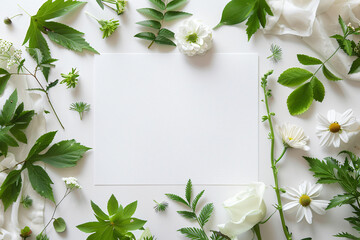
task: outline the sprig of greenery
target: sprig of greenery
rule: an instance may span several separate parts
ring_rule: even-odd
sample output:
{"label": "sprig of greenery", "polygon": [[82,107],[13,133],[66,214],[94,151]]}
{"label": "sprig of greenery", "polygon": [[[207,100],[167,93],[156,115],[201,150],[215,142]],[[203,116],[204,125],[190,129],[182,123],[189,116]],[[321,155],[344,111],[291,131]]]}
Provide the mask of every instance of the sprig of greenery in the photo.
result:
{"label": "sprig of greenery", "polygon": [[156,205],[154,206],[155,212],[162,212],[166,211],[167,207],[168,207],[168,203],[164,201],[160,202],[160,203],[154,200],[154,201]]}
{"label": "sprig of greenery", "polygon": [[83,118],[83,113],[86,112],[90,111],[90,104],[88,104],[84,102],[74,102],[76,103],[72,103],[70,107],[70,110],[75,111],[79,113],[80,119],[81,121]]}
{"label": "sprig of greenery", "polygon": [[116,30],[120,24],[119,25],[119,20],[109,19],[111,20],[105,20],[96,18],[96,17],[88,12],[85,13],[89,15],[89,16],[95,19],[99,24],[100,25],[100,29],[103,33],[103,39],[107,38],[113,34]]}
{"label": "sprig of greenery", "polygon": [[32,234],[32,230],[27,226],[25,227],[22,229],[21,228],[20,237],[24,239],[22,240],[25,240],[31,236]]}
{"label": "sprig of greenery", "polygon": [[124,207],[120,204],[120,206],[118,202],[113,194],[108,201],[107,206],[108,214],[106,214],[102,211],[98,205],[91,201],[91,206],[94,212],[97,222],[89,222],[76,226],[80,231],[92,234],[86,239],[117,240],[131,240],[136,239],[132,231],[137,230],[141,230],[147,221],[141,220],[133,217],[137,207],[137,201],[133,202],[128,205]]}
{"label": "sprig of greenery", "polygon": [[[311,72],[305,69],[296,67],[288,69],[281,74],[277,82],[286,87],[298,87],[288,96],[287,103],[288,109],[291,115],[300,115],[308,110],[314,101],[322,102],[325,97],[325,88],[321,81],[317,78],[317,74],[321,69],[325,78],[331,81],[338,81],[343,79],[338,77],[329,70],[326,64],[338,51],[342,47],[340,46],[324,61],[317,58],[301,54],[297,54],[297,59],[302,65],[309,66],[319,66],[315,72]],[[352,34],[354,34],[352,28],[345,25],[343,19],[339,15],[339,23],[343,31],[343,35],[335,35],[331,37],[345,44],[352,44],[347,38]]]}
{"label": "sprig of greenery", "polygon": [[[178,230],[181,233],[190,239],[197,240],[209,240],[209,238],[205,232],[204,227],[211,217],[212,213],[213,213],[214,207],[213,203],[209,203],[204,206],[201,210],[199,214],[197,214],[197,209],[198,203],[205,191],[205,190],[202,191],[193,198],[193,188],[191,179],[189,179],[186,185],[185,192],[185,199],[175,194],[165,194],[168,198],[189,208],[189,211],[177,211],[178,214],[187,219],[192,220],[197,222],[200,228],[190,227],[182,228]],[[223,237],[216,232],[212,232],[210,239],[225,240],[228,238]]]}
{"label": "sprig of greenery", "polygon": [[[100,6],[103,10],[105,5],[114,11],[119,15],[123,14],[125,12],[125,8],[127,3],[127,1],[123,0],[96,0],[99,6]],[[114,7],[112,6],[110,5],[114,5]]]}
{"label": "sprig of greenery", "polygon": [[60,82],[60,84],[64,84],[68,87],[66,88],[75,88],[77,86],[78,82],[79,72],[76,68],[72,68],[72,71],[67,74],[65,74],[61,73],[61,77],[64,79]]}
{"label": "sprig of greenery", "polygon": [[[91,149],[78,143],[74,140],[67,140],[59,142],[50,147],[45,153],[41,154],[52,142],[57,132],[50,132],[41,136],[36,142],[29,152],[25,160],[17,164],[11,169],[6,169],[1,172],[10,171],[0,188],[0,198],[4,205],[5,211],[14,202],[16,201],[20,193],[22,185],[22,172],[27,170],[29,179],[33,189],[41,196],[55,202],[51,185],[53,183],[44,168],[34,163],[40,162],[52,165],[53,167],[62,168],[74,167],[82,157],[84,153]],[[21,169],[15,170],[17,165],[22,165]]]}
{"label": "sprig of greenery", "polygon": [[[317,183],[326,184],[331,184],[335,183],[340,185],[345,192],[345,193],[333,197],[327,207],[327,210],[332,208],[339,207],[343,205],[349,205],[353,210],[354,216],[345,218],[360,235],[360,204],[359,200],[360,196],[360,158],[350,151],[343,151],[338,154],[341,155],[345,155],[345,161],[342,163],[334,158],[328,157],[322,161],[316,158],[304,157],[309,164],[310,168],[309,170],[314,173],[314,177],[318,179]],[[338,237],[352,239],[360,239],[360,238],[346,232],[342,232],[334,236]]]}
{"label": "sprig of greenery", "polygon": [[279,62],[282,58],[282,48],[279,46],[275,44],[271,44],[270,50],[272,54],[273,55],[268,56],[267,59],[269,59],[274,60],[272,61],[276,63]]}
{"label": "sprig of greenery", "polygon": [[28,196],[22,196],[21,200],[20,204],[21,203],[24,208],[28,209],[32,206],[33,202],[33,200],[29,197],[31,196],[26,195]]}
{"label": "sprig of greenery", "polygon": [[24,131],[30,123],[35,113],[33,110],[28,111],[24,111],[24,103],[21,103],[17,106],[18,99],[17,90],[14,91],[9,97],[6,101],[0,113],[0,156],[2,155],[6,156],[8,152],[8,147],[17,147],[19,146],[18,142],[27,144],[27,138]]}
{"label": "sprig of greenery", "polygon": [[187,0],[173,0],[169,2],[161,0],[148,0],[153,4],[156,9],[152,8],[145,8],[137,9],[137,11],[145,16],[150,18],[152,20],[148,20],[137,22],[137,24],[146,27],[151,28],[157,32],[141,32],[135,35],[134,37],[151,41],[150,45],[147,47],[150,48],[155,43],[164,45],[177,46],[171,39],[175,38],[174,37],[174,32],[168,29],[163,27],[163,24],[174,20],[193,15],[187,12],[179,11],[175,11],[187,3]]}
{"label": "sprig of greenery", "polygon": [[247,29],[246,30],[248,37],[249,41],[253,35],[260,28],[260,24],[264,29],[266,25],[266,15],[274,16],[271,9],[265,0],[231,0],[225,7],[223,11],[221,20],[219,24],[215,28],[225,25],[235,25],[245,21],[246,20]]}
{"label": "sprig of greenery", "polygon": [[[89,45],[83,37],[84,33],[81,32],[64,24],[52,21],[48,21],[63,16],[83,5],[85,2],[73,0],[47,0],[39,9],[36,15],[31,16],[29,28],[25,37],[23,44],[29,43],[29,48],[36,48],[40,50],[45,61],[51,59],[50,49],[43,35],[46,35],[52,41],[70,50],[82,52],[84,49],[97,54],[99,53]],[[50,69],[49,67],[44,67],[42,71],[47,81],[48,80]]]}

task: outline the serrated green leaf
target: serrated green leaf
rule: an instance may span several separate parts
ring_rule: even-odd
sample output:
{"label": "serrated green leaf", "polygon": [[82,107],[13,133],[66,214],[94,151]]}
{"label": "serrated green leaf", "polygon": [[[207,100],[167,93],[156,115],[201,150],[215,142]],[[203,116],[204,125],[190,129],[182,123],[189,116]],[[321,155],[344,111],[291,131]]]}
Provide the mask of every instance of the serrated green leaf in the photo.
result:
{"label": "serrated green leaf", "polygon": [[138,12],[148,17],[153,18],[160,21],[164,19],[164,16],[161,12],[151,8],[141,8],[136,10],[138,11]]}
{"label": "serrated green leaf", "polygon": [[69,13],[85,3],[85,2],[76,1],[70,0],[48,0],[40,7],[36,15],[35,14],[36,18],[43,20],[47,20],[63,16]]}
{"label": "serrated green leaf", "polygon": [[94,53],[99,54],[95,49],[90,46],[88,42],[82,37],[85,34],[75,29],[63,24],[55,22],[47,22],[43,25],[48,29],[46,32],[50,40],[70,50],[76,51],[79,52],[83,52],[84,49]]}
{"label": "serrated green leaf", "polygon": [[29,153],[26,159],[27,160],[31,159],[33,156],[38,154],[49,146],[53,140],[56,134],[56,131],[52,132],[50,132],[45,134],[38,138],[34,145],[29,152]]}
{"label": "serrated green leaf", "polygon": [[328,69],[324,64],[322,68],[324,76],[329,80],[332,81],[337,81],[342,80],[342,79],[338,77],[328,70]]}
{"label": "serrated green leaf", "polygon": [[190,206],[188,204],[184,199],[177,195],[173,194],[165,194],[168,198],[179,203],[182,203],[186,205],[186,206]]}
{"label": "serrated green leaf", "polygon": [[266,0],[259,0],[259,3],[257,13],[258,17],[262,27],[265,28],[266,24],[266,14],[273,16],[273,11],[272,13],[271,9]]}
{"label": "serrated green leaf", "polygon": [[186,211],[177,211],[178,214],[187,219],[191,219],[193,220],[197,218],[196,214],[194,212]]}
{"label": "serrated green leaf", "polygon": [[360,58],[357,58],[352,64],[351,68],[350,69],[349,74],[352,74],[360,72]]}
{"label": "serrated green leaf", "polygon": [[211,203],[207,204],[206,204],[201,211],[199,215],[199,223],[201,227],[205,227],[204,226],[209,220],[211,216],[214,209],[214,205]]}
{"label": "serrated green leaf", "polygon": [[186,185],[185,191],[185,195],[186,199],[189,204],[190,205],[191,205],[192,189],[192,183],[191,179],[189,179]]}
{"label": "serrated green leaf", "polygon": [[238,24],[244,21],[249,17],[255,6],[256,2],[257,1],[251,0],[231,0],[225,7],[223,11],[221,20],[219,24],[215,27],[219,27],[223,25],[233,25]]}
{"label": "serrated green leaf", "polygon": [[318,65],[322,64],[322,61],[320,59],[313,57],[302,54],[298,54],[297,57],[298,60],[301,64],[306,65]]}
{"label": "serrated green leaf", "polygon": [[53,183],[50,178],[46,172],[42,167],[30,164],[27,164],[26,167],[28,171],[28,173],[29,179],[33,189],[40,195],[54,202],[55,202],[51,185]]}
{"label": "serrated green leaf", "polygon": [[351,234],[346,232],[341,232],[343,233],[340,233],[336,235],[333,236],[338,237],[345,238],[355,240],[359,240],[360,238],[355,236]]}
{"label": "serrated green leaf", "polygon": [[182,228],[178,230],[179,232],[183,234],[188,238],[194,240],[206,240],[208,239],[206,233],[202,229],[191,227],[187,227],[189,228]]}
{"label": "serrated green leaf", "polygon": [[155,5],[157,7],[162,10],[165,10],[166,7],[164,2],[160,0],[148,0]]}
{"label": "serrated green leaf", "polygon": [[6,87],[7,83],[11,76],[11,74],[6,70],[2,68],[0,68],[0,95],[2,95],[3,94]]}
{"label": "serrated green leaf", "polygon": [[175,36],[174,32],[171,31],[171,30],[164,28],[160,29],[160,30],[158,34],[160,36],[162,36],[169,39],[172,38],[174,38],[174,34]]}
{"label": "serrated green leaf", "polygon": [[96,0],[96,1],[101,8],[104,9],[104,5],[102,1],[103,0]]}
{"label": "serrated green leaf", "polygon": [[158,35],[155,40],[156,43],[164,45],[176,46],[176,44],[171,40],[167,38],[160,35]]}
{"label": "serrated green leaf", "polygon": [[174,0],[170,2],[166,5],[166,10],[171,11],[171,10],[175,10],[181,7],[187,3],[187,0]]}
{"label": "serrated green leaf", "polygon": [[325,183],[327,184],[332,183],[336,183],[339,181],[338,180],[334,172],[334,169],[338,169],[338,167],[337,162],[333,160],[335,159],[329,158],[325,159],[325,162],[315,158],[305,157],[304,158],[309,164],[310,168],[309,170],[314,173],[314,177],[318,179],[318,183]]}
{"label": "serrated green leaf", "polygon": [[294,87],[299,85],[303,83],[307,80],[313,76],[313,73],[301,68],[292,68],[288,69],[281,74],[277,82],[284,86],[290,87]]}
{"label": "serrated green leaf", "polygon": [[60,217],[60,218],[55,219],[53,223],[54,228],[56,232],[61,233],[65,231],[66,229],[66,223],[64,219]]}
{"label": "serrated green leaf", "polygon": [[191,208],[194,210],[192,211],[196,211],[196,208],[199,201],[203,194],[204,194],[205,190],[204,190],[200,192],[194,199],[192,203]]}
{"label": "serrated green leaf", "polygon": [[15,170],[10,172],[2,184],[0,188],[0,199],[2,200],[4,207],[5,211],[10,207],[12,203],[14,203],[17,199],[20,193],[22,185],[21,170]]}
{"label": "serrated green leaf", "polygon": [[313,96],[314,100],[319,101],[317,102],[322,102],[325,96],[325,88],[323,84],[314,76],[310,82],[312,87],[313,92]]}
{"label": "serrated green leaf", "polygon": [[164,17],[164,21],[171,21],[181,18],[191,16],[193,15],[190,13],[179,11],[169,11],[165,13]]}
{"label": "serrated green leaf", "polygon": [[0,114],[0,125],[4,125],[10,122],[15,112],[16,107],[18,99],[18,96],[16,88],[6,101],[4,105]]}
{"label": "serrated green leaf", "polygon": [[355,197],[353,195],[349,194],[344,194],[342,195],[338,195],[334,197],[330,201],[329,205],[327,206],[326,210],[328,210],[332,208],[341,206],[345,204],[351,204],[355,202]]}
{"label": "serrated green leaf", "polygon": [[247,23],[246,21],[247,28],[246,30],[248,38],[248,42],[251,39],[252,35],[256,33],[256,32],[260,27],[260,22],[256,13],[253,13],[248,19]]}
{"label": "serrated green leaf", "polygon": [[112,194],[109,200],[108,201],[107,208],[109,215],[109,216],[114,215],[117,211],[119,207],[119,205],[117,200],[113,194]]}
{"label": "serrated green leaf", "polygon": [[142,32],[137,34],[133,37],[137,37],[138,38],[152,41],[155,40],[156,37],[154,33],[150,32]]}
{"label": "serrated green leaf", "polygon": [[338,21],[341,27],[343,34],[345,35],[347,31],[347,27],[341,16],[339,14]]}
{"label": "serrated green leaf", "polygon": [[288,109],[291,115],[299,115],[303,113],[309,109],[312,103],[313,99],[313,92],[310,81],[294,90],[289,96],[287,100],[287,103]]}
{"label": "serrated green leaf", "polygon": [[151,20],[144,20],[146,21],[142,21],[135,23],[142,26],[153,28],[156,29],[160,29],[161,27],[161,23],[159,21]]}
{"label": "serrated green leaf", "polygon": [[23,134],[25,133],[16,128],[11,128],[10,131],[11,134],[19,141],[26,144],[27,142],[27,138],[25,134]]}

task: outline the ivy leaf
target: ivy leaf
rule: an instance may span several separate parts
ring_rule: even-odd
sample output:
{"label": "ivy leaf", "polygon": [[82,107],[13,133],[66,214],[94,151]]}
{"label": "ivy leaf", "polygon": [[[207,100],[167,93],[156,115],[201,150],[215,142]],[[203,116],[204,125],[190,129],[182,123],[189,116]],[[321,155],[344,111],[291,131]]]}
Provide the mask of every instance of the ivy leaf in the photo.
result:
{"label": "ivy leaf", "polygon": [[328,210],[335,207],[341,206],[345,204],[353,204],[351,203],[355,202],[355,197],[353,195],[349,194],[344,194],[342,195],[338,195],[331,199],[329,204],[326,209],[327,210]]}
{"label": "ivy leaf", "polygon": [[165,21],[171,21],[181,18],[193,15],[190,13],[179,11],[169,11],[165,13],[164,18]]}
{"label": "ivy leaf", "polygon": [[154,33],[150,32],[142,32],[137,34],[133,37],[141,38],[139,39],[151,40],[151,41],[155,40],[156,37]]}
{"label": "ivy leaf", "polygon": [[287,103],[288,109],[291,115],[298,115],[303,113],[308,110],[312,103],[313,99],[313,90],[309,81],[308,83],[304,84],[293,91],[289,96],[287,100]]}
{"label": "ivy leaf", "polygon": [[231,0],[225,7],[223,11],[221,20],[220,22],[215,28],[219,27],[223,25],[233,25],[238,24],[244,21],[249,17],[255,6],[256,1],[252,0]]}
{"label": "ivy leaf", "polygon": [[201,211],[199,215],[199,223],[201,227],[205,227],[204,226],[209,220],[211,216],[214,209],[214,205],[211,203],[207,204],[206,204]]}
{"label": "ivy leaf", "polygon": [[164,2],[160,0],[148,0],[161,10],[165,10],[166,7]]}
{"label": "ivy leaf", "polygon": [[159,21],[151,20],[144,20],[146,21],[142,21],[135,23],[142,26],[153,28],[156,29],[160,29],[161,27],[161,23]]}
{"label": "ivy leaf", "polygon": [[138,12],[148,17],[153,18],[160,21],[164,19],[164,16],[161,12],[151,8],[141,8],[136,10],[138,11]]}
{"label": "ivy leaf", "polygon": [[176,46],[176,44],[171,40],[161,35],[158,35],[155,40],[156,43],[164,45]]}
{"label": "ivy leaf", "polygon": [[324,64],[322,70],[324,75],[328,80],[333,81],[337,81],[342,80],[342,79],[336,76],[331,72],[328,69]]}
{"label": "ivy leaf", "polygon": [[61,233],[65,231],[66,229],[66,224],[64,219],[62,218],[58,218],[54,220],[53,225],[56,232]]}
{"label": "ivy leaf", "polygon": [[22,185],[21,170],[15,170],[10,172],[4,181],[0,188],[0,198],[2,201],[4,206],[5,212],[11,204],[16,201],[20,193]]}
{"label": "ivy leaf", "polygon": [[10,79],[11,75],[8,71],[2,68],[0,68],[0,95],[2,95],[3,94],[8,81]]}
{"label": "ivy leaf", "polygon": [[290,87],[294,87],[299,85],[301,84],[313,76],[313,73],[301,68],[292,68],[288,69],[281,74],[277,82],[284,86]]}
{"label": "ivy leaf", "polygon": [[350,69],[349,74],[352,74],[360,72],[360,58],[357,58],[352,64],[351,68]]}
{"label": "ivy leaf", "polygon": [[28,173],[30,182],[34,190],[40,195],[54,202],[55,204],[55,202],[51,185],[53,183],[50,178],[46,172],[42,167],[30,164],[26,164],[26,168],[28,169]]}
{"label": "ivy leaf", "polygon": [[297,57],[298,60],[301,64],[306,65],[318,65],[322,64],[322,61],[320,59],[313,57],[301,54],[298,54]]}
{"label": "ivy leaf", "polygon": [[313,96],[314,100],[319,101],[317,102],[322,102],[325,96],[325,89],[323,84],[314,76],[311,81],[310,81],[313,92]]}

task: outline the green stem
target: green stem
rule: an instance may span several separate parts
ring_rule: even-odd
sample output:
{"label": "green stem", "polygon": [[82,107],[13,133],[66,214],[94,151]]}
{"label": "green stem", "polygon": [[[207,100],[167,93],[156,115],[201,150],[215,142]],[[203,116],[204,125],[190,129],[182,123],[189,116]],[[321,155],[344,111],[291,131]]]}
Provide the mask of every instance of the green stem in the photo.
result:
{"label": "green stem", "polygon": [[87,11],[85,11],[86,14],[91,17],[98,21],[100,20],[93,15]]}
{"label": "green stem", "polygon": [[20,6],[22,5],[17,4],[19,8],[20,7],[28,16],[32,17],[31,16],[23,7]]}
{"label": "green stem", "polygon": [[313,75],[314,78],[315,76],[320,70],[321,69],[322,69],[329,60],[339,51],[340,47],[340,45],[333,53],[332,55],[323,62],[315,72]]}
{"label": "green stem", "polygon": [[287,240],[292,240],[291,234],[289,232],[286,225],[283,211],[280,193],[278,177],[278,170],[276,165],[276,161],[277,161],[274,156],[275,144],[274,132],[272,120],[272,115],[269,108],[268,97],[268,92],[266,88],[266,85],[264,85],[263,88],[265,100],[266,109],[269,123],[270,130],[270,134],[269,134],[271,141],[271,156],[270,154],[271,160],[271,165],[273,172],[273,174],[275,185],[274,189],[276,194],[277,200],[278,209],[282,226],[284,234]]}
{"label": "green stem", "polygon": [[283,157],[286,152],[288,148],[289,147],[284,146],[283,152],[282,153],[278,159],[277,159],[275,163],[277,164]]}
{"label": "green stem", "polygon": [[18,16],[19,16],[23,15],[20,13],[19,14],[12,16],[14,17],[12,17],[8,19],[12,19]]}
{"label": "green stem", "polygon": [[[155,42],[155,38],[154,41],[153,39],[148,47],[149,50]],[[164,21],[165,20],[161,20],[160,25],[161,23],[161,27],[163,25]],[[165,9],[162,13],[164,16],[166,12],[166,11]],[[160,28],[157,34],[158,36],[161,30],[161,28]],[[165,6],[166,6],[168,1],[165,1]]]}
{"label": "green stem", "polygon": [[258,240],[262,240],[260,229],[260,228],[259,224],[258,224],[254,226],[253,229],[256,235]]}

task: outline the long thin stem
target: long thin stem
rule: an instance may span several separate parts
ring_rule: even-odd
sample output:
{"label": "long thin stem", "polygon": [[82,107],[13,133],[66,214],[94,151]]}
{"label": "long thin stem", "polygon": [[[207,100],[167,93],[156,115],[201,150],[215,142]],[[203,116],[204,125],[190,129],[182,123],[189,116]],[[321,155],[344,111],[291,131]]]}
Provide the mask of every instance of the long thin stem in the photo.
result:
{"label": "long thin stem", "polygon": [[274,156],[275,148],[275,142],[273,125],[272,120],[272,115],[269,108],[268,97],[269,93],[267,89],[267,85],[263,83],[262,87],[263,87],[265,102],[268,120],[269,122],[270,132],[269,136],[271,141],[271,156],[270,154],[271,162],[271,166],[273,171],[273,175],[275,184],[275,187],[274,187],[277,199],[277,208],[279,212],[281,222],[283,230],[284,233],[287,240],[292,240],[291,234],[289,232],[286,225],[283,211],[282,207],[282,203],[280,193],[278,177],[278,169],[276,165],[276,161],[277,161]]}
{"label": "long thin stem", "polygon": [[277,164],[283,157],[286,152],[288,148],[289,147],[284,147],[283,151],[279,158],[277,159],[275,163]]}
{"label": "long thin stem", "polygon": [[260,228],[259,224],[258,224],[254,226],[253,229],[256,235],[258,240],[262,240]]}
{"label": "long thin stem", "polygon": [[325,65],[339,50],[340,49],[340,45],[333,53],[333,54],[324,61],[315,72],[313,75],[314,78],[315,76]]}

